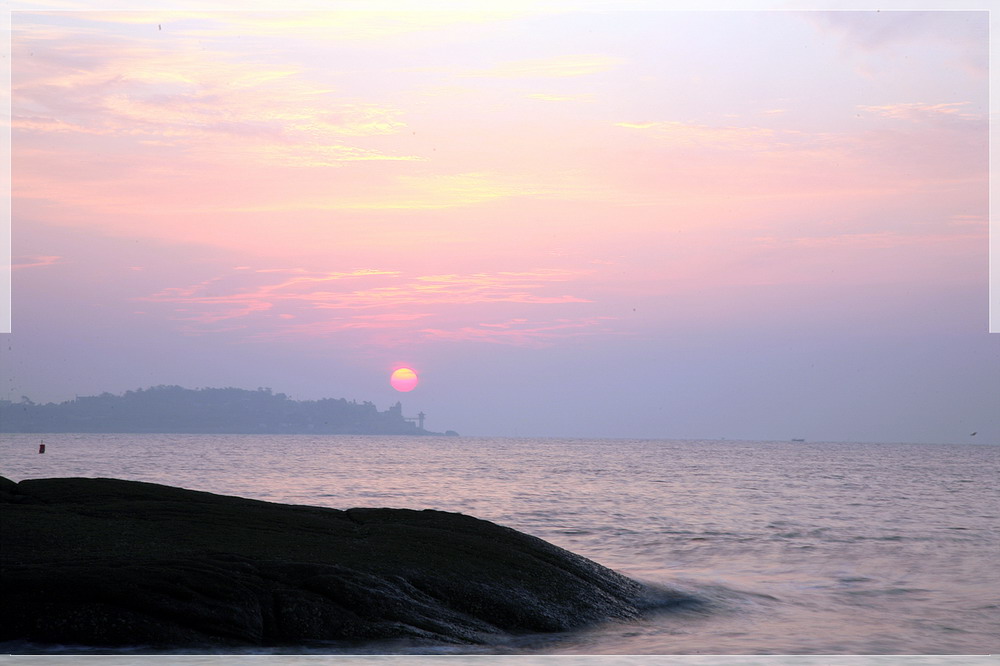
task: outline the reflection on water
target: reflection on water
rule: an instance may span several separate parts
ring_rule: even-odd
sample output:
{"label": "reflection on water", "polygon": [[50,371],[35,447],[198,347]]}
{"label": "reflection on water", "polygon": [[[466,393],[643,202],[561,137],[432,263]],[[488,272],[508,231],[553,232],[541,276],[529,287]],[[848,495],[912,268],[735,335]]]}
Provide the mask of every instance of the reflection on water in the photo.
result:
{"label": "reflection on water", "polygon": [[3,435],[4,474],[16,480],[50,476],[113,476],[281,502],[348,508],[355,506],[430,508],[467,513],[531,533],[649,583],[690,593],[704,603],[654,613],[635,623],[605,625],[567,636],[528,637],[501,650],[553,654],[798,654],[988,653],[1000,651],[997,638],[1000,616],[993,565],[1000,548],[998,479],[1000,474],[1000,448],[984,446],[891,445],[736,442],[220,435],[68,435],[46,435],[47,454],[37,455],[38,435]]}

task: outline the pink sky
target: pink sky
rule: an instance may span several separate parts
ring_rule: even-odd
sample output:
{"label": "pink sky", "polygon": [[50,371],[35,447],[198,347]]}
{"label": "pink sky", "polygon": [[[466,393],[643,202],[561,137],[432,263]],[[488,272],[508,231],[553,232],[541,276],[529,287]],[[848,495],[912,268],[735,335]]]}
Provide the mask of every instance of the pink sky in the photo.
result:
{"label": "pink sky", "polygon": [[[982,12],[582,12],[518,10],[502,12],[15,12],[13,20],[14,335],[4,362],[14,378],[8,392],[44,401],[155,384],[269,386],[296,396],[394,400],[387,378],[395,363],[411,364],[423,380],[403,404],[432,415],[427,427],[501,434],[859,438],[957,440],[978,429],[1000,441],[1000,421],[984,407],[1000,399],[1000,348],[987,331],[987,15]],[[580,417],[621,400],[619,422],[606,425]],[[947,393],[944,422],[921,415]],[[518,416],[516,398],[527,386],[538,393]],[[842,371],[860,358],[883,360],[859,365],[863,380]],[[927,393],[912,397],[913,377],[925,378]],[[738,406],[740,392],[772,394]]]}

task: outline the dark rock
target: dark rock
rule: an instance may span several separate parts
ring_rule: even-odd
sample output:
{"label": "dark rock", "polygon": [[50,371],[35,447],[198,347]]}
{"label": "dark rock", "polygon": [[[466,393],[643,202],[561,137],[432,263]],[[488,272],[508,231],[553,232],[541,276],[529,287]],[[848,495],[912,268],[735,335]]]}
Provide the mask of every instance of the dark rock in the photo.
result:
{"label": "dark rock", "polygon": [[368,640],[400,638],[458,643],[489,643],[512,633],[564,631],[603,620],[637,616],[643,586],[595,563],[544,541],[495,524],[456,513],[394,509],[334,509],[278,504],[151,484],[113,479],[60,478],[0,482],[0,640],[109,646],[142,645],[165,647],[288,645],[317,640]]}

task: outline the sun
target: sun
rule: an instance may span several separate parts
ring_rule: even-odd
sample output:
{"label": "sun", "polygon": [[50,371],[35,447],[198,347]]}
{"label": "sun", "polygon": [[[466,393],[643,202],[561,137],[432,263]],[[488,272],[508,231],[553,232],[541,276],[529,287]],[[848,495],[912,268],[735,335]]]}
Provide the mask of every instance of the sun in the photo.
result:
{"label": "sun", "polygon": [[416,388],[419,381],[417,374],[414,370],[408,367],[402,367],[395,370],[390,377],[390,383],[395,390],[402,392],[409,392]]}

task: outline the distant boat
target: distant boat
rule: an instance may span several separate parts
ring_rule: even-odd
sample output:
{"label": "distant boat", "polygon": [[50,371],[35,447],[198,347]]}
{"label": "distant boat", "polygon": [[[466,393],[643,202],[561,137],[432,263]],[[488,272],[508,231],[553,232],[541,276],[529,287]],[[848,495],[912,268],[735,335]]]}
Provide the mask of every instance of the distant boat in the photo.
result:
{"label": "distant boat", "polygon": [[805,442],[805,439],[799,438],[795,438],[791,439],[791,442]]}

